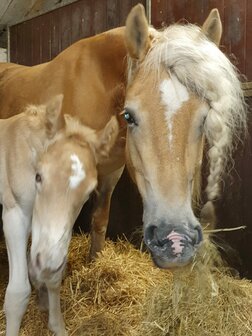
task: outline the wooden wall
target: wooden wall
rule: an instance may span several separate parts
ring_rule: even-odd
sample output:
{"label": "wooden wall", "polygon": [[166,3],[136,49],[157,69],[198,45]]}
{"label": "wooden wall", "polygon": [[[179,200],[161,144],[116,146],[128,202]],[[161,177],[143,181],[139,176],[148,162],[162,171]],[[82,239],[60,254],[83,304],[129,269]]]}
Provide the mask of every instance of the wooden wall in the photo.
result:
{"label": "wooden wall", "polygon": [[218,8],[223,25],[223,37],[221,43],[221,48],[238,67],[242,74],[244,74],[252,81],[252,64],[251,60],[252,54],[252,1],[242,0],[156,0],[152,2],[151,16],[153,27],[160,28],[178,21],[202,24],[212,8]]}
{"label": "wooden wall", "polygon": [[136,4],[140,2],[145,5],[145,0],[80,0],[73,3],[19,24],[10,27],[10,61],[15,63],[27,65],[33,65],[48,61],[55,57],[61,51],[79,39],[93,35],[115,27],[124,26],[127,15],[132,7]]}

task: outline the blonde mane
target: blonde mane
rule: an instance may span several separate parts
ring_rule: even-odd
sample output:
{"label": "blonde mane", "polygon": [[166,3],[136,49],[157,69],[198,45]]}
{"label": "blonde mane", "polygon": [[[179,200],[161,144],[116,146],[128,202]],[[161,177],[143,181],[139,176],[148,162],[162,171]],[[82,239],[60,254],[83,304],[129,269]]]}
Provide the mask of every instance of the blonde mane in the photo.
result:
{"label": "blonde mane", "polygon": [[[237,70],[215,44],[208,40],[199,27],[187,24],[189,25],[173,25],[162,31],[157,31],[151,28],[149,33],[153,39],[151,47],[141,65],[145,70],[147,76],[150,70],[156,69],[158,77],[161,66],[165,66],[167,72],[176,75],[179,81],[203,100],[207,101],[210,107],[204,126],[204,130],[209,146],[208,154],[209,160],[209,171],[208,182],[206,190],[208,199],[211,202],[219,196],[220,190],[220,182],[222,174],[232,156],[233,151],[240,139],[242,132],[246,133],[246,125],[247,121],[245,104]],[[132,71],[131,66],[137,66],[132,62],[129,66],[129,77]]]}

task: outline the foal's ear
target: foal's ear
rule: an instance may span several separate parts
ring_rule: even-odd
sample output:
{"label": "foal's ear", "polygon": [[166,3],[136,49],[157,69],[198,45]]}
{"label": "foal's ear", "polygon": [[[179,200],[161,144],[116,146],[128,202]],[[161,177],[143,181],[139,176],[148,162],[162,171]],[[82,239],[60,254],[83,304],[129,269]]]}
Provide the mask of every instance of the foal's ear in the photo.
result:
{"label": "foal's ear", "polygon": [[218,46],[219,46],[222,34],[222,25],[218,9],[214,8],[216,9],[212,9],[209,15],[205,21],[202,27],[202,29],[206,36],[213,42]]}
{"label": "foal's ear", "polygon": [[126,30],[125,32],[126,44],[129,55],[134,59],[142,60],[145,56],[150,46],[150,42],[148,28],[148,23],[146,18],[144,6],[141,4],[139,4],[133,7],[128,16],[126,22]]}
{"label": "foal's ear", "polygon": [[114,145],[118,136],[119,132],[119,127],[118,122],[115,116],[114,115],[106,125],[105,128],[97,132],[97,137],[95,145],[97,159],[99,160],[105,157],[107,157],[111,149]]}
{"label": "foal's ear", "polygon": [[63,95],[61,94],[54,96],[48,103],[47,101],[46,107],[45,118],[46,130],[49,137],[53,137],[56,133],[58,130],[62,128],[64,124],[64,120],[63,116],[61,112],[62,109]]}

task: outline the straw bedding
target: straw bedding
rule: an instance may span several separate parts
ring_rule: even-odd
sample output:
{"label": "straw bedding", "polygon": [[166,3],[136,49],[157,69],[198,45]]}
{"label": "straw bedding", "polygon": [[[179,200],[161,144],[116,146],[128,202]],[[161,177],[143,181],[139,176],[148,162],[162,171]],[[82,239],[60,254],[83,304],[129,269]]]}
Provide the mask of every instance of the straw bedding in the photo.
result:
{"label": "straw bedding", "polygon": [[[69,335],[108,336],[200,336],[241,336],[252,335],[252,283],[246,280],[239,280],[232,277],[224,267],[214,247],[207,239],[191,266],[171,272],[157,269],[153,266],[148,254],[137,250],[127,242],[121,240],[116,243],[108,241],[105,250],[93,264],[87,265],[85,258],[88,252],[89,242],[87,236],[77,236],[72,239],[69,255],[69,261],[62,287],[62,307]],[[46,336],[51,334],[47,329],[47,314],[39,311],[37,307],[34,293],[23,321],[21,336]],[[2,306],[7,279],[6,272],[0,276],[0,303]],[[1,270],[7,267],[5,249],[3,243],[0,248],[0,260]],[[4,312],[0,310],[0,335],[4,335]]]}

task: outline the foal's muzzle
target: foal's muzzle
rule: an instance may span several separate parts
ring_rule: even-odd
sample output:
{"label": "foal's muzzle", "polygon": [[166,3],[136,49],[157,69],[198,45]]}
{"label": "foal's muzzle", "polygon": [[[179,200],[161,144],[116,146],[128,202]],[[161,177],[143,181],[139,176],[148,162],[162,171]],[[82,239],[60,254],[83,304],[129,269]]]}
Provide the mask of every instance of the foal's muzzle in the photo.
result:
{"label": "foal's muzzle", "polygon": [[199,224],[195,227],[188,229],[188,226],[183,227],[177,225],[161,224],[159,225],[151,225],[146,228],[144,233],[144,237],[145,243],[151,253],[154,262],[158,267],[163,268],[168,268],[179,267],[187,265],[193,258],[197,249],[203,238],[202,230]]}

